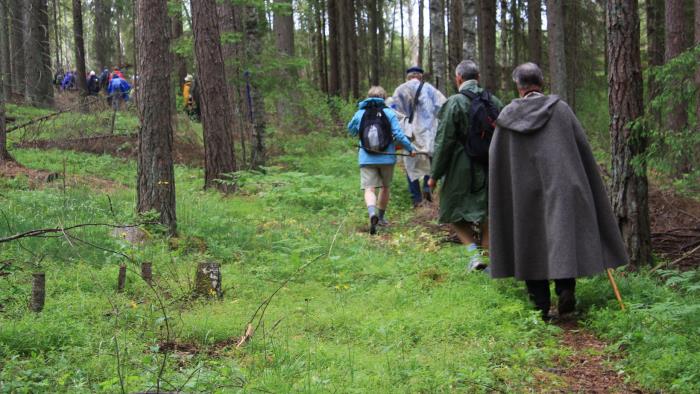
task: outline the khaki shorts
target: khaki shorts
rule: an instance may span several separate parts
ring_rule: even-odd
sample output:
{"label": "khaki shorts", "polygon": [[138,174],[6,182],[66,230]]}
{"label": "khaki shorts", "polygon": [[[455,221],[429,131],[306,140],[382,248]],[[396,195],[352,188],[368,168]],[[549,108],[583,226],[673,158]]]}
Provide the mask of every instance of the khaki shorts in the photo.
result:
{"label": "khaki shorts", "polygon": [[390,186],[393,178],[394,165],[368,165],[360,168],[361,182],[361,189],[365,189],[371,187],[386,187]]}

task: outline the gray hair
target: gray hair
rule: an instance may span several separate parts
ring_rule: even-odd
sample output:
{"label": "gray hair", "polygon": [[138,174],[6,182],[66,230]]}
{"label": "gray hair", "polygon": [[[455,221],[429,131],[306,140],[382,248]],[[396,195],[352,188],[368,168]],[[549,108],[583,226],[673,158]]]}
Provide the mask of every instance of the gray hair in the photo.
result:
{"label": "gray hair", "polygon": [[464,60],[460,62],[456,68],[455,73],[456,76],[460,76],[464,81],[478,79],[479,75],[479,69],[477,65],[474,61],[468,60]]}
{"label": "gray hair", "polygon": [[419,72],[411,72],[407,74],[406,79],[407,81],[416,78],[422,81],[423,75],[423,74]]}
{"label": "gray hair", "polygon": [[512,78],[518,89],[526,89],[534,87],[542,87],[544,84],[544,79],[542,71],[536,63],[528,62],[520,65],[515,68],[512,74]]}
{"label": "gray hair", "polygon": [[380,98],[385,99],[387,98],[387,94],[384,88],[380,86],[372,86],[369,90],[367,95],[371,98]]}

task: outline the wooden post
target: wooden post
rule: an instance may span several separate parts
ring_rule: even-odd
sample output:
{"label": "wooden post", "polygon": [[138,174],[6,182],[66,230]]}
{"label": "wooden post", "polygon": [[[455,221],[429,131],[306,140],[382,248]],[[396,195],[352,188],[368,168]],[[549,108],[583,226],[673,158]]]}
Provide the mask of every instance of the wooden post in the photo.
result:
{"label": "wooden post", "polygon": [[222,298],[220,263],[210,262],[199,263],[195,277],[195,281],[194,296],[203,296],[210,297],[215,295],[219,298]]}
{"label": "wooden post", "polygon": [[119,266],[119,270],[117,288],[117,292],[121,293],[124,290],[126,277],[126,266],[122,264],[122,265]]}
{"label": "wooden post", "polygon": [[40,272],[38,273],[34,273],[33,276],[32,290],[30,304],[30,310],[34,312],[41,312],[43,309],[45,301],[45,273]]}
{"label": "wooden post", "polygon": [[152,263],[150,262],[143,262],[141,265],[141,278],[149,284],[153,283],[152,282]]}

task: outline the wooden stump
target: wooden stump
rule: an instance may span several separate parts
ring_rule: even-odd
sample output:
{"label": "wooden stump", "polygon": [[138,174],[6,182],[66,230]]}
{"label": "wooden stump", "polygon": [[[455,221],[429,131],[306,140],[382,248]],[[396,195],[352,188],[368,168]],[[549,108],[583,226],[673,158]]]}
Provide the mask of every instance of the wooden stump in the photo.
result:
{"label": "wooden stump", "polygon": [[150,262],[143,262],[141,265],[141,278],[149,284],[153,283],[152,282],[152,263]]}
{"label": "wooden stump", "polygon": [[33,276],[32,290],[30,304],[30,310],[34,312],[41,312],[43,309],[45,301],[45,273],[41,272],[39,273],[34,273]]}
{"label": "wooden stump", "polygon": [[215,262],[205,262],[203,263],[199,263],[197,269],[195,277],[195,281],[194,296],[200,296],[210,297],[215,296],[219,298],[222,297],[220,264]]}
{"label": "wooden stump", "polygon": [[120,265],[119,268],[118,280],[117,287],[117,292],[121,293],[124,290],[126,277],[126,266],[124,265]]}

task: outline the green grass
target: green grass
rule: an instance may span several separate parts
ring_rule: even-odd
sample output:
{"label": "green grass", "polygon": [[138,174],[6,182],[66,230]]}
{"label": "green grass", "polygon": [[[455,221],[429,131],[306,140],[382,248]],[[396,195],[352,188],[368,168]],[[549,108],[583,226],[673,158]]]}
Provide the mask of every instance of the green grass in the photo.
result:
{"label": "green grass", "polygon": [[[266,171],[237,173],[238,195],[227,197],[202,189],[203,175],[199,169],[176,166],[177,214],[181,240],[205,239],[208,247],[204,254],[188,248],[173,249],[156,231],[145,245],[130,245],[101,227],[76,230],[75,235],[101,247],[124,253],[125,257],[61,237],[0,244],[0,261],[12,262],[0,283],[0,392],[120,392],[120,372],[127,392],[153,390],[163,359],[158,347],[166,337],[166,321],[170,328],[169,339],[198,348],[197,352],[169,352],[161,387],[192,392],[268,391],[273,392],[521,392],[540,389],[544,378],[550,387],[565,387],[561,380],[544,369],[555,366],[555,356],[568,352],[557,344],[558,327],[542,324],[526,299],[521,283],[491,280],[480,274],[465,274],[466,257],[461,246],[440,243],[437,235],[411,225],[412,214],[403,176],[395,176],[394,195],[388,215],[394,225],[382,237],[367,236],[353,140],[319,132],[271,140],[282,153]],[[676,288],[668,288],[646,274],[619,279],[631,311],[619,312],[604,277],[580,282],[579,297],[587,326],[611,342],[611,352],[623,346],[626,357],[615,365],[645,388],[694,393],[700,386],[693,365],[698,365],[698,307],[697,277],[675,279]],[[129,160],[71,152],[14,149],[12,154],[27,167],[62,172],[65,158],[68,176],[99,177],[116,182],[109,190],[82,183],[63,191],[60,181],[35,189],[25,180],[0,179],[0,237],[30,229],[88,222],[128,223],[135,221],[135,163]],[[189,300],[196,263],[209,259],[221,262],[225,295],[221,300]],[[240,349],[226,345],[241,335],[258,306],[289,278],[288,282],[273,299],[251,341]],[[47,305],[39,315],[27,311],[32,271],[47,272]],[[139,262],[153,261],[157,294],[138,278]],[[115,293],[118,264],[130,267],[124,294]]]}

